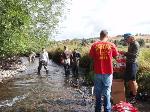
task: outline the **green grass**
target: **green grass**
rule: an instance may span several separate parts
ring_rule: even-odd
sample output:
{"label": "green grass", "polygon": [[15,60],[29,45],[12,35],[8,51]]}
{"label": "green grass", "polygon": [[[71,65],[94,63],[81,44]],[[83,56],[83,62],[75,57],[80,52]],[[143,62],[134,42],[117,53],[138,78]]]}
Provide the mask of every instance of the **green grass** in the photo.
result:
{"label": "green grass", "polygon": [[[89,83],[90,84],[94,83],[93,82],[93,78],[94,72],[92,71],[92,67],[91,63],[92,64],[88,54],[89,54],[89,49],[90,51],[91,44],[88,44],[84,46],[82,45],[78,42],[68,42],[64,43],[58,43],[54,45],[53,45],[47,49],[50,55],[51,53],[52,55],[52,60],[53,58],[54,62],[58,62],[59,64],[60,60],[59,61],[60,57],[60,53],[64,52],[63,51],[63,49],[64,45],[68,47],[72,52],[74,48],[77,48],[80,52],[82,57],[81,58],[80,63],[80,67],[82,67],[86,69],[85,73],[85,77]],[[138,57],[139,61],[139,68],[137,76],[137,80],[139,87],[139,91],[143,91],[148,90],[146,91],[150,93],[150,62],[150,48],[141,48],[140,50],[139,59]],[[127,51],[127,46],[123,46],[119,45],[120,46],[117,46],[119,51]]]}

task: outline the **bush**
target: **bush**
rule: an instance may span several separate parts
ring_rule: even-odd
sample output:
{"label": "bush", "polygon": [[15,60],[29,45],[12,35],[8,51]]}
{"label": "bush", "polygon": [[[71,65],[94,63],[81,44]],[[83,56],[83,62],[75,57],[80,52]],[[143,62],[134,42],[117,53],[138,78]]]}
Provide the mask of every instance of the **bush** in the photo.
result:
{"label": "bush", "polygon": [[[142,91],[147,90],[150,94],[150,82],[149,84],[150,80],[150,55],[149,48],[141,48],[140,54],[139,57],[139,68],[137,76],[137,81],[139,85],[139,91]],[[67,45],[72,51],[74,48],[78,48],[78,50],[79,50],[81,54],[80,65],[81,68],[85,68],[85,72],[84,72],[86,80],[88,81],[88,84],[93,84],[94,77],[94,73],[92,67],[92,61],[89,56],[90,45],[86,46],[82,46],[80,43],[76,42],[77,43],[72,42],[72,44],[67,43]],[[53,61],[57,63],[60,63],[60,55],[63,51],[63,50],[59,48],[63,48],[64,44],[58,44],[56,48],[56,46],[51,47],[49,51],[50,51],[49,54],[52,58]],[[124,75],[119,73],[114,73],[114,77],[116,78],[120,78]],[[121,50],[127,51],[127,47],[122,46],[118,46],[118,49]]]}
{"label": "bush", "polygon": [[59,48],[56,49],[56,50],[52,52],[48,52],[49,56],[55,63],[60,64],[61,64],[61,55],[63,52],[63,50]]}
{"label": "bush", "polygon": [[145,44],[145,43],[144,39],[139,39],[138,42],[139,42],[140,46],[144,46]]}
{"label": "bush", "polygon": [[139,90],[138,88],[139,92],[146,92],[150,94],[150,82],[149,84],[150,80],[150,73],[140,73],[140,71],[139,71],[137,76],[137,80],[139,88]]}

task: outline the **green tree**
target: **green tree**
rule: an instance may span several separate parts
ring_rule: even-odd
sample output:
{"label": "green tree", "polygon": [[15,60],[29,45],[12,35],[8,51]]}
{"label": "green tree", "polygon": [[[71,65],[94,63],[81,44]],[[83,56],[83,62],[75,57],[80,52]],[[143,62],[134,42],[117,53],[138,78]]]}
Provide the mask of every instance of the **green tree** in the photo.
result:
{"label": "green tree", "polygon": [[36,50],[42,47],[47,45],[48,37],[50,37],[55,30],[63,13],[64,4],[65,4],[64,0],[0,0],[0,30],[1,28],[0,37],[0,56],[4,55],[7,56],[14,55],[22,53],[25,53],[31,50]]}
{"label": "green tree", "polygon": [[139,39],[138,42],[139,42],[140,46],[144,46],[145,44],[145,43],[144,39]]}
{"label": "green tree", "polygon": [[30,25],[30,33],[39,38],[44,37],[50,37],[56,29],[57,26],[64,11],[65,3],[65,1],[63,0],[32,0],[32,1],[30,0],[26,0],[25,2],[29,11],[29,13],[31,17],[32,21]]}
{"label": "green tree", "polygon": [[24,26],[28,26],[27,25],[30,20],[30,18],[28,14],[28,11],[24,4],[18,0],[0,0],[0,26],[1,30],[0,37],[0,55],[4,54],[7,55],[16,54],[18,53],[20,49],[17,48],[19,48],[23,49],[24,48],[24,44],[22,42],[23,38],[25,38],[25,30]]}

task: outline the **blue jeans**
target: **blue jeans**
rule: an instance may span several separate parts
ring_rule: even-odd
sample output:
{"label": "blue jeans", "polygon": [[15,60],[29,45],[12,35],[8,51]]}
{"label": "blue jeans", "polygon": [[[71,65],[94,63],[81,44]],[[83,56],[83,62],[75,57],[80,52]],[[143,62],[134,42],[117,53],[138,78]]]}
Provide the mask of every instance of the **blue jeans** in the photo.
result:
{"label": "blue jeans", "polygon": [[95,75],[94,88],[94,92],[96,97],[95,112],[101,112],[102,101],[101,99],[103,95],[104,97],[104,103],[103,101],[104,105],[104,112],[111,112],[111,104],[110,100],[111,96],[111,92],[112,80],[113,76],[110,74],[97,74]]}

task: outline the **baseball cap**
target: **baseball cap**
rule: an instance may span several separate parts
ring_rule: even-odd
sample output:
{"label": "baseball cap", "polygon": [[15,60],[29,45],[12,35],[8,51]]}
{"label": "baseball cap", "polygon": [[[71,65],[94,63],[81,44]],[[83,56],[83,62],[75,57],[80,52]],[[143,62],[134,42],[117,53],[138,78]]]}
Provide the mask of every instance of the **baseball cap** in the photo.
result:
{"label": "baseball cap", "polygon": [[125,40],[126,40],[131,36],[133,35],[130,33],[126,33],[123,35],[124,39]]}

